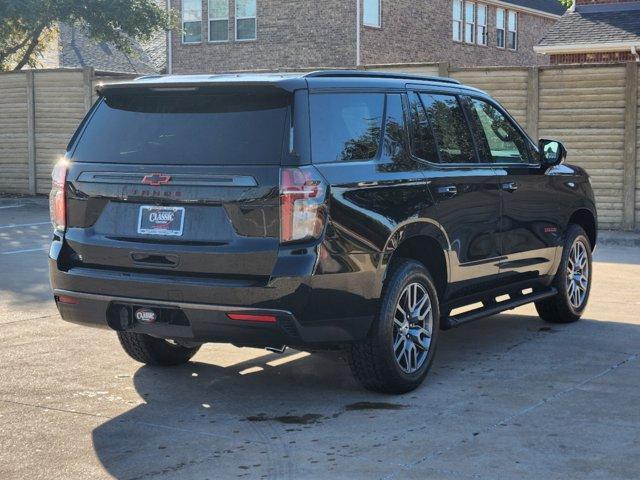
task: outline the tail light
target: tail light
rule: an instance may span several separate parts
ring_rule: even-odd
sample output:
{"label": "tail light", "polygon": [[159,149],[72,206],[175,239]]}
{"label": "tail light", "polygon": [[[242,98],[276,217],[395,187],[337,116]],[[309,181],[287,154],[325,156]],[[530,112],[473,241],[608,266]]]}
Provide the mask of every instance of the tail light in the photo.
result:
{"label": "tail light", "polygon": [[299,168],[285,168],[281,169],[280,192],[280,214],[281,220],[280,235],[281,243],[286,243],[304,240],[310,240],[319,238],[323,231],[326,217],[326,183],[314,167],[308,166]]}
{"label": "tail light", "polygon": [[55,230],[64,232],[66,228],[67,209],[65,193],[65,187],[68,170],[68,162],[65,160],[61,160],[53,167],[52,178],[52,188],[50,193],[49,204],[51,221]]}

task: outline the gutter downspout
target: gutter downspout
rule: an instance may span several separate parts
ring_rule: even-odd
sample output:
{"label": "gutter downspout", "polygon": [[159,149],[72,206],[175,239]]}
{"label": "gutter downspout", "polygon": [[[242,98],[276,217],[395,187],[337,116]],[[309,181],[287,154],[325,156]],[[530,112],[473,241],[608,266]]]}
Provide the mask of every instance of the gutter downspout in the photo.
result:
{"label": "gutter downspout", "polygon": [[361,3],[360,5],[361,0],[356,0],[356,22],[357,20],[356,29],[356,66],[358,69],[361,65]]}
{"label": "gutter downspout", "polygon": [[[166,74],[172,74],[172,31],[170,27],[166,33],[166,41],[167,59]],[[166,0],[166,8],[167,14],[171,14],[171,0]]]}

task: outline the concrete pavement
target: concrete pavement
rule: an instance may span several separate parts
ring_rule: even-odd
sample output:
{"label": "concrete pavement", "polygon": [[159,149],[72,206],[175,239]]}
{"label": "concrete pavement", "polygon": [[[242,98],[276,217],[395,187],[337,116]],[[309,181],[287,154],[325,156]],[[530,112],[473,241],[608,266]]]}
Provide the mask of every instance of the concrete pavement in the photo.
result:
{"label": "concrete pavement", "polygon": [[373,478],[396,479],[638,479],[640,475],[640,249],[632,242],[599,246],[594,267],[595,278],[590,305],[584,319],[574,325],[543,324],[530,305],[443,334],[432,372],[422,388],[405,396],[383,396],[364,391],[354,382],[344,361],[335,354],[311,355],[293,351],[280,355],[222,345],[206,345],[187,366],[163,369],[141,366],[122,353],[114,333],[66,324],[59,319],[49,291],[46,264],[46,247],[50,233],[46,204],[43,200],[0,198],[0,478],[5,479],[222,479]]}

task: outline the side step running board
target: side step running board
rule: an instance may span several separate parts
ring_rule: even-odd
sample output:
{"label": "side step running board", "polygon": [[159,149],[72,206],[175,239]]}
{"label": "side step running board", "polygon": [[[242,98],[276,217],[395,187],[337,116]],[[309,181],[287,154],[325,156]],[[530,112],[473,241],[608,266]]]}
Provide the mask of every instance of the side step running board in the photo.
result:
{"label": "side step running board", "polygon": [[530,293],[526,295],[520,295],[514,296],[508,300],[496,303],[494,299],[488,302],[483,302],[483,307],[479,308],[453,316],[450,316],[442,321],[441,328],[446,330],[460,325],[505,311],[510,310],[523,305],[556,295],[558,293],[556,288],[550,287],[544,290]]}

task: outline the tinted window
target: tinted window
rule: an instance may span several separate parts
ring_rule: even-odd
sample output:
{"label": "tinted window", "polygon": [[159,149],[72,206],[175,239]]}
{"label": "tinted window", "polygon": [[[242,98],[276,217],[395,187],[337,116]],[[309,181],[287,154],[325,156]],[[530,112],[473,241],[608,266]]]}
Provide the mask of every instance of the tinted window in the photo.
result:
{"label": "tinted window", "polygon": [[119,162],[149,164],[280,164],[290,101],[288,97],[281,94],[237,93],[144,93],[134,93],[108,96],[96,109],[79,141],[73,156],[77,162]]}
{"label": "tinted window", "polygon": [[426,112],[417,94],[413,93],[409,95],[410,103],[411,129],[411,134],[412,154],[419,158],[436,163],[439,161],[436,146],[435,139],[427,117]]}
{"label": "tinted window", "polygon": [[384,94],[357,93],[353,94],[340,93],[324,94],[320,93],[310,95],[310,105],[312,156],[314,163],[324,163],[328,162],[372,159],[376,157],[380,143],[384,102],[385,98]]}
{"label": "tinted window", "polygon": [[472,137],[461,106],[457,98],[451,95],[419,94],[423,103],[429,120],[435,135],[442,163],[474,163],[476,159]]}
{"label": "tinted window", "polygon": [[512,163],[516,162],[527,163],[531,161],[526,139],[505,115],[489,103],[476,99],[471,99],[472,109],[476,116],[480,129],[481,143],[485,143],[490,155],[489,160],[498,163]]}
{"label": "tinted window", "polygon": [[404,127],[404,115],[401,95],[397,94],[391,94],[387,96],[385,127],[385,132],[383,144],[383,156],[387,159],[395,161],[400,161],[405,153],[406,138]]}

